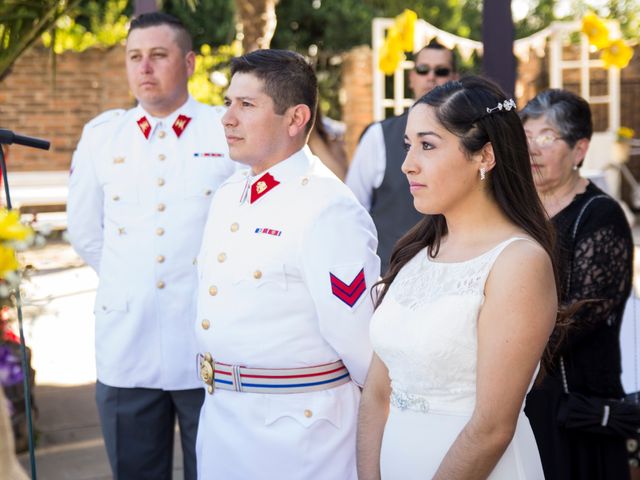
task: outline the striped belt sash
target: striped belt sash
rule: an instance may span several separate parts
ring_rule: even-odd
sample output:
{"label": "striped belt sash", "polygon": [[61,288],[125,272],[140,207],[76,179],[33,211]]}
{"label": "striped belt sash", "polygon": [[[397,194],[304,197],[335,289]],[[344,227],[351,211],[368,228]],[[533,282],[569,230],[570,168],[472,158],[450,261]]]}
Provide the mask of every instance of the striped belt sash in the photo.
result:
{"label": "striped belt sash", "polygon": [[208,385],[208,392],[212,394],[217,389],[254,393],[285,394],[310,392],[334,388],[349,382],[350,378],[349,372],[341,360],[329,364],[307,367],[288,369],[274,369],[252,368],[226,364],[214,361],[209,354],[199,355],[201,379]]}

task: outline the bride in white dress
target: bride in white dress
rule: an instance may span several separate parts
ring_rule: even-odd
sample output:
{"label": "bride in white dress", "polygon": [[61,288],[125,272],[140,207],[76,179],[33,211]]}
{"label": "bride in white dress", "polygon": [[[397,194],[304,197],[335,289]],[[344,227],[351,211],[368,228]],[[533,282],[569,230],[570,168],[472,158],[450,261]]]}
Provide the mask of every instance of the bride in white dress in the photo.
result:
{"label": "bride in white dress", "polygon": [[381,299],[371,324],[371,337],[375,352],[361,399],[358,439],[358,479],[494,479],[507,480],[544,478],[534,437],[523,409],[524,398],[538,371],[540,359],[557,316],[556,272],[552,263],[553,234],[535,190],[524,131],[513,104],[493,83],[478,77],[469,77],[434,89],[411,108],[405,137],[407,156],[402,168],[408,179],[416,209],[427,216],[396,245],[389,270],[381,283]]}

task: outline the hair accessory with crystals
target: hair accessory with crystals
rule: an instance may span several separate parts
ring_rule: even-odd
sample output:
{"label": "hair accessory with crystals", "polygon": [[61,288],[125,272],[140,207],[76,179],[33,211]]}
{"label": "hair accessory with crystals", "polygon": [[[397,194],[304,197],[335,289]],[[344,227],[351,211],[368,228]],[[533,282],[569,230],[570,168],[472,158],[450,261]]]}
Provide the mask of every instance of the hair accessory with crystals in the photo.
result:
{"label": "hair accessory with crystals", "polygon": [[504,110],[509,111],[513,109],[515,110],[516,108],[516,104],[515,102],[512,98],[499,103],[494,107],[493,108],[487,107],[486,110],[487,113],[492,113],[496,110],[500,111]]}

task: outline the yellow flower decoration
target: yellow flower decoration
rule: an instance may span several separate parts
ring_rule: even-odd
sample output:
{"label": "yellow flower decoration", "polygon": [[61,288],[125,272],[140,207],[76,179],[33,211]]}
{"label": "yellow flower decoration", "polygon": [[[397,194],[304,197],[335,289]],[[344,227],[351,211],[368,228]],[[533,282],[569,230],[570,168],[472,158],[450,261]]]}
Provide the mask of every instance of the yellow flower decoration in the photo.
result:
{"label": "yellow flower decoration", "polygon": [[608,29],[605,23],[592,12],[588,12],[583,18],[582,25],[582,32],[588,37],[589,43],[599,49],[606,47],[610,43]]}
{"label": "yellow flower decoration", "polygon": [[623,126],[618,129],[617,134],[618,139],[624,141],[630,140],[634,137],[635,133],[635,132],[632,128],[626,127]]}
{"label": "yellow flower decoration", "polygon": [[379,67],[384,74],[390,75],[394,73],[400,62],[405,58],[402,49],[402,42],[400,33],[394,24],[389,30],[386,38],[381,48],[379,56]]}
{"label": "yellow flower decoration", "polygon": [[400,33],[402,44],[402,49],[406,52],[412,52],[414,45],[414,38],[415,24],[417,20],[417,13],[409,9],[405,9],[403,13],[396,17],[395,21],[397,29]]}
{"label": "yellow flower decoration", "polygon": [[633,55],[633,50],[621,39],[610,42],[602,51],[601,58],[606,68],[615,67],[622,69],[628,65]]}
{"label": "yellow flower decoration", "polygon": [[397,16],[394,23],[389,29],[384,42],[379,51],[379,67],[381,71],[387,75],[392,75],[399,65],[405,58],[404,51],[408,52],[413,51],[415,24],[417,19],[417,15],[413,10],[405,9],[403,13]]}
{"label": "yellow flower decoration", "polygon": [[15,210],[9,211],[3,208],[0,212],[0,240],[7,241],[21,241],[28,240],[33,234],[32,229],[22,224],[20,220],[19,212]]}
{"label": "yellow flower decoration", "polygon": [[12,272],[18,269],[19,265],[15,255],[15,251],[11,248],[0,244],[0,279],[4,279],[8,273]]}

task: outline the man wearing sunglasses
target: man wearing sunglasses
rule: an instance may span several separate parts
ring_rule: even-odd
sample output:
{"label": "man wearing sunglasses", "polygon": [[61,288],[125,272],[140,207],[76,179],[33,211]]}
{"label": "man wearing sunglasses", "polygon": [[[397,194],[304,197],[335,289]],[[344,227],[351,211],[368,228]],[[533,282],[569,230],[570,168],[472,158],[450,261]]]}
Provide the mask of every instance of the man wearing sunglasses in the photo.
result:
{"label": "man wearing sunglasses", "polygon": [[[405,233],[422,217],[415,209],[406,178],[400,168],[405,157],[404,136],[408,111],[401,115],[389,118],[371,125],[364,132],[356,150],[345,181],[363,206],[369,210],[377,229],[379,239],[378,252],[381,262],[381,273],[386,271],[394,244]],[[419,99],[435,87],[457,78],[455,58],[454,54],[434,39],[415,55],[415,67],[409,72],[409,84],[415,99]]]}

